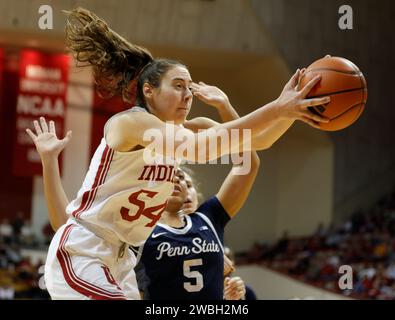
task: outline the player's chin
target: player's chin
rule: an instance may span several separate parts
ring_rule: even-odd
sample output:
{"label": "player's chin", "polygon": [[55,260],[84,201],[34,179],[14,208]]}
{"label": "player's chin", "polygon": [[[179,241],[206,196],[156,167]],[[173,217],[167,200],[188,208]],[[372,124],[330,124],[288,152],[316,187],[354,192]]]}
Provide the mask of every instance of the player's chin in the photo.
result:
{"label": "player's chin", "polygon": [[176,115],[175,113],[174,118],[175,124],[181,124],[185,123],[187,117],[189,113],[189,110],[187,109],[180,108],[176,110]]}
{"label": "player's chin", "polygon": [[183,212],[186,214],[191,214],[195,212],[197,208],[196,207],[196,206],[191,203],[185,203],[182,207]]}
{"label": "player's chin", "polygon": [[181,209],[183,202],[184,204],[184,199],[182,196],[174,195],[173,195],[168,198],[168,203],[172,205],[179,205]]}

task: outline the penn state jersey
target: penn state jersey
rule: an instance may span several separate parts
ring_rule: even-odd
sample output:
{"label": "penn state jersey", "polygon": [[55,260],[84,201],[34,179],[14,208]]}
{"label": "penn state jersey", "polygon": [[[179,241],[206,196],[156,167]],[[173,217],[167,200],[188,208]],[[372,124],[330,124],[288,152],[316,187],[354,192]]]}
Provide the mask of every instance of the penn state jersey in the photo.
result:
{"label": "penn state jersey", "polygon": [[[86,227],[109,241],[117,242],[121,241],[139,247],[149,235],[160,218],[167,204],[167,200],[174,188],[173,179],[176,169],[176,161],[158,154],[156,157],[144,157],[145,148],[128,152],[118,152],[108,146],[104,136],[91,161],[88,172],[76,197],[66,208],[67,213]],[[124,112],[147,112],[144,108],[135,107]]]}
{"label": "penn state jersey", "polygon": [[186,224],[181,228],[175,228],[159,223],[144,244],[139,250],[137,257],[139,264],[136,271],[140,288],[144,293],[144,299],[159,300],[169,299],[174,300],[223,300],[223,283],[224,255],[223,244],[224,228],[230,218],[220,202],[216,197],[212,197],[201,205],[195,213],[184,216]]}

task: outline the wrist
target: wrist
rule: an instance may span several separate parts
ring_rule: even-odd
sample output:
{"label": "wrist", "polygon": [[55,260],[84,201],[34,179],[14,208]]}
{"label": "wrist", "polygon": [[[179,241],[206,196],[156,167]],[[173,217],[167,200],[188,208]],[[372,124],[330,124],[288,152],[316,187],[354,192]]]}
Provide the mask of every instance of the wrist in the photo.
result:
{"label": "wrist", "polygon": [[231,106],[230,102],[228,98],[224,99],[221,103],[218,103],[215,107],[219,110],[227,110],[231,108]]}
{"label": "wrist", "polygon": [[273,101],[271,106],[276,119],[280,119],[278,120],[284,119],[286,118],[285,114],[285,110],[284,106],[279,99],[277,99]]}
{"label": "wrist", "polygon": [[50,154],[40,154],[40,156],[42,163],[43,166],[47,167],[51,166],[59,164],[58,163],[58,157],[56,155]]}

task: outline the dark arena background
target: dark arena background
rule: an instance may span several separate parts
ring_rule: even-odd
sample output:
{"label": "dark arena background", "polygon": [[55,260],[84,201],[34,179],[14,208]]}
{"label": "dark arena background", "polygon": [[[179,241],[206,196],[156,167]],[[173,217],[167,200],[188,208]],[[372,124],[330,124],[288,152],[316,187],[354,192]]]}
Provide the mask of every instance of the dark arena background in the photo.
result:
{"label": "dark arena background", "polygon": [[[395,109],[394,100],[395,46],[394,31],[395,3],[390,0],[315,1],[311,0],[47,0],[0,0],[0,300],[49,300],[44,279],[44,268],[48,247],[54,234],[49,222],[44,192],[40,159],[25,129],[32,128],[32,121],[42,116],[55,121],[58,135],[62,137],[71,129],[73,137],[60,158],[62,182],[69,200],[74,198],[88,169],[90,160],[103,135],[104,124],[112,115],[130,107],[118,97],[103,99],[96,93],[92,70],[88,67],[80,69],[66,49],[64,31],[66,18],[62,11],[80,6],[93,11],[128,41],[148,48],[154,56],[180,60],[189,68],[193,81],[215,85],[224,91],[241,117],[277,98],[285,84],[297,68],[302,68],[327,55],[346,58],[359,67],[367,81],[368,97],[365,109],[357,121],[343,130],[330,132],[318,130],[298,120],[271,148],[259,152],[261,167],[247,202],[225,229],[224,244],[232,250],[236,269],[232,275],[241,278],[259,300],[395,300]],[[204,200],[217,192],[231,165],[200,164],[189,166]],[[195,99],[188,119],[203,116],[220,121],[215,109]]]}

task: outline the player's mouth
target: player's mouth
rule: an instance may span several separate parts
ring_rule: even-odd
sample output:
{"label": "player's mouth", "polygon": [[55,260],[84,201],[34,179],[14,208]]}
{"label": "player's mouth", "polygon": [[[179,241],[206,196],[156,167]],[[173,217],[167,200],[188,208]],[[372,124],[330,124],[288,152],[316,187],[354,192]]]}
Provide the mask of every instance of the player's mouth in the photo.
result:
{"label": "player's mouth", "polygon": [[184,112],[188,112],[190,110],[187,108],[177,108],[177,110],[184,111]]}

